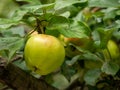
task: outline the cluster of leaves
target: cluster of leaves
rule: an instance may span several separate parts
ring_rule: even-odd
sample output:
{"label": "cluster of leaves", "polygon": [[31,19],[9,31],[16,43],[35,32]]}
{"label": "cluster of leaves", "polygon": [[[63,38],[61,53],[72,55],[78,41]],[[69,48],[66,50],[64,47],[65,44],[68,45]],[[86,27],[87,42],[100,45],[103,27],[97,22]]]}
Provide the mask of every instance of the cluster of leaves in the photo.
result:
{"label": "cluster of leaves", "polygon": [[[120,26],[120,1],[118,0],[110,0],[112,1],[106,0],[41,0],[41,2],[38,0],[17,0],[15,1],[22,2],[26,2],[26,4],[24,4],[16,10],[12,16],[8,19],[4,18],[0,18],[0,45],[1,55],[8,60],[7,62],[11,61],[15,55],[19,55],[23,54],[24,44],[26,39],[25,36],[26,29],[31,29],[31,30],[35,28],[40,29],[42,28],[45,32],[45,34],[54,35],[52,36],[59,37],[62,33],[65,37],[72,38],[92,38],[91,44],[89,48],[88,49],[84,49],[75,45],[72,45],[73,47],[82,53],[73,57],[66,57],[65,61],[61,68],[60,72],[56,74],[46,76],[46,81],[52,85],[60,89],[64,89],[68,87],[70,85],[77,79],[81,83],[85,82],[86,86],[87,85],[95,86],[96,88],[103,88],[104,85],[109,85],[108,80],[111,80],[105,78],[110,76],[113,77],[113,80],[120,77],[116,76],[119,70],[120,60],[119,58],[111,60],[107,60],[104,56],[101,50],[105,49],[109,40],[112,39],[116,42],[119,43],[120,39],[120,30],[119,32]],[[17,61],[17,65],[24,69],[24,64]],[[85,65],[86,60],[87,62],[88,60],[87,66],[90,66],[90,68],[86,68]],[[103,81],[106,80],[105,82],[101,84],[100,81]],[[101,66],[99,67],[98,63],[99,64],[100,62]],[[101,85],[96,86],[98,84],[97,83]],[[88,64],[93,63],[90,65]]]}

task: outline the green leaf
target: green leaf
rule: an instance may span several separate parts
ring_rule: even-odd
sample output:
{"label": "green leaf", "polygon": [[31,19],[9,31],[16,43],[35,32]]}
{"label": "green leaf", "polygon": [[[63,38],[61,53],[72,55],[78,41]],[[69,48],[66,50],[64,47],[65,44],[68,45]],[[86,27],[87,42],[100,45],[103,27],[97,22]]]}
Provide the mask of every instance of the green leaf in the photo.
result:
{"label": "green leaf", "polygon": [[116,14],[117,8],[109,8],[104,11],[105,15],[103,18],[104,19],[111,19],[115,18]]}
{"label": "green leaf", "polygon": [[54,82],[52,84],[53,86],[61,90],[65,89],[69,84],[68,80],[66,79],[64,75],[60,74],[57,74],[53,76],[53,80]]}
{"label": "green leaf", "polygon": [[113,32],[113,36],[117,38],[119,41],[120,39],[120,29],[119,31],[120,25],[120,20],[116,20],[115,22],[115,26],[116,30]]}
{"label": "green leaf", "polygon": [[101,59],[94,53],[89,52],[85,52],[83,55],[84,58],[88,60],[95,61],[97,61]]}
{"label": "green leaf", "polygon": [[29,2],[27,3],[36,4],[40,4],[40,1],[38,0],[15,0],[19,2],[20,1]]}
{"label": "green leaf", "polygon": [[65,12],[59,15],[67,18],[70,16],[70,12],[68,11]]}
{"label": "green leaf", "polygon": [[0,38],[0,50],[6,50],[8,54],[8,59],[7,57],[8,61],[8,62],[12,59],[17,50],[18,50],[22,47],[24,43],[24,39],[23,38],[13,37],[6,37],[4,38]]}
{"label": "green leaf", "polygon": [[40,0],[42,4],[54,3],[56,1],[54,0]]}
{"label": "green leaf", "polygon": [[105,48],[109,39],[111,38],[113,33],[114,29],[100,29],[96,30],[99,32],[101,42],[100,40],[100,46],[101,48]]}
{"label": "green leaf", "polygon": [[57,30],[62,34],[67,37],[80,38],[88,38],[90,36],[91,32],[90,28],[83,22],[77,21],[71,21],[66,18],[62,16],[53,16],[49,21],[48,20],[49,24],[47,27],[48,30]]}
{"label": "green leaf", "polygon": [[14,25],[17,25],[19,22],[15,20],[11,19],[8,19],[0,18],[0,30],[3,30],[8,28]]}
{"label": "green leaf", "polygon": [[9,55],[8,60],[10,61],[13,57],[17,50],[18,51],[24,44],[24,39],[21,39],[17,41],[13,44],[11,44],[13,45],[9,47]]}
{"label": "green leaf", "polygon": [[0,50],[9,49],[10,46],[13,46],[11,44],[14,42],[18,41],[18,38],[14,37],[11,38],[9,37],[5,38],[0,38]]}
{"label": "green leaf", "polygon": [[120,1],[118,0],[88,0],[89,6],[92,7],[120,7]]}
{"label": "green leaf", "polygon": [[46,33],[49,34],[55,34],[56,33],[55,37],[57,34],[57,37],[60,32],[57,30],[65,29],[69,27],[69,23],[68,19],[62,16],[57,16],[53,15],[48,21],[49,23],[47,27],[46,28]]}
{"label": "green leaf", "polygon": [[67,65],[71,66],[76,63],[80,56],[81,55],[78,55],[74,56],[71,60],[67,60],[66,63]]}
{"label": "green leaf", "polygon": [[116,24],[116,28],[120,28],[120,20],[116,20],[115,22]]}
{"label": "green leaf", "polygon": [[49,19],[48,23],[49,22],[48,28],[52,30],[64,28],[68,28],[69,23],[68,25],[69,22],[68,19],[62,16],[58,16],[54,15]]}
{"label": "green leaf", "polygon": [[110,38],[112,37],[114,29],[113,28],[109,29],[99,28],[97,30],[93,31],[92,35],[93,34],[94,43],[95,47],[103,49],[106,48],[107,43]]}
{"label": "green leaf", "polygon": [[85,21],[84,18],[86,17],[83,16],[83,12],[79,11],[79,12],[76,16],[75,18],[74,16],[74,20],[77,21]]}
{"label": "green leaf", "polygon": [[85,74],[84,79],[86,83],[86,84],[94,86],[98,80],[98,78],[99,78],[101,73],[100,69],[90,69],[92,70],[88,70]]}
{"label": "green leaf", "polygon": [[54,9],[57,10],[62,9],[69,6],[74,4],[83,3],[87,2],[87,0],[56,0]]}
{"label": "green leaf", "polygon": [[18,21],[22,20],[24,16],[28,13],[28,10],[23,9],[19,8],[21,9],[16,10],[12,18],[14,19],[12,20]]}
{"label": "green leaf", "polygon": [[17,60],[13,62],[14,64],[25,71],[28,71],[29,70],[27,66],[26,65],[25,60]]}
{"label": "green leaf", "polygon": [[46,10],[52,9],[54,7],[54,3],[49,3],[51,4],[47,4],[35,5],[27,5],[22,7],[22,9],[24,9],[28,11],[29,13],[33,13],[33,14],[38,11],[45,9]]}
{"label": "green leaf", "polygon": [[51,30],[53,31],[49,30],[45,30],[45,34],[51,35],[57,37],[61,34],[57,31],[59,30]]}
{"label": "green leaf", "polygon": [[89,27],[83,22],[77,21],[73,21],[75,22],[70,23],[70,27],[69,28],[65,28],[64,30],[64,28],[58,31],[60,31],[60,34],[61,32],[64,36],[68,37],[73,38],[87,38],[91,35],[91,31]]}
{"label": "green leaf", "polygon": [[80,8],[75,7],[77,6],[71,5],[71,6],[63,8],[64,9],[55,10],[55,14],[60,15],[64,16],[62,15],[65,14],[67,15],[63,15],[66,17],[68,17],[66,18],[77,16],[75,15],[79,12],[77,11],[80,11]]}
{"label": "green leaf", "polygon": [[13,16],[13,20],[19,21],[22,20],[26,15],[28,19],[29,16],[30,17],[34,17],[38,15],[43,15],[43,10],[48,10],[53,8],[54,7],[54,3],[50,3],[52,4],[48,4],[40,5],[42,4],[33,5],[29,4],[31,5],[26,5],[21,7],[17,10],[16,11]]}
{"label": "green leaf", "polygon": [[119,40],[120,40],[120,33],[119,29],[117,30],[113,33],[113,36]]}
{"label": "green leaf", "polygon": [[116,15],[120,15],[120,11],[119,8],[116,12]]}
{"label": "green leaf", "polygon": [[[72,65],[73,66],[71,66],[67,64],[65,63],[67,62],[63,63],[62,67],[61,68],[61,72],[69,81],[73,75],[77,72],[77,68]],[[76,65],[76,64],[75,63],[75,65]]]}
{"label": "green leaf", "polygon": [[5,30],[1,30],[0,33],[3,34],[1,35],[5,37],[18,36],[23,37],[25,34],[24,27],[23,26],[19,26],[17,27],[13,27]]}
{"label": "green leaf", "polygon": [[119,68],[120,67],[116,64],[112,62],[105,62],[102,67],[101,69],[103,73],[104,72],[107,74],[113,75],[113,76],[118,72]]}

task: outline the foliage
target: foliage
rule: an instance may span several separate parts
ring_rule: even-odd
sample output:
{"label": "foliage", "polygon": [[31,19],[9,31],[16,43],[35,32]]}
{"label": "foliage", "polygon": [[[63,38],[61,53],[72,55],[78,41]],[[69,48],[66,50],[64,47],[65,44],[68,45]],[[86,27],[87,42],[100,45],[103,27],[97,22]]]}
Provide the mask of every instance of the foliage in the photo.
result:
{"label": "foliage", "polygon": [[[10,17],[2,18],[1,16],[0,21],[0,53],[2,57],[7,59],[8,61],[7,62],[13,61],[11,60],[18,55],[22,55],[23,57],[24,46],[29,35],[28,32],[31,30],[33,30],[47,34],[52,35],[58,38],[61,35],[68,38],[91,38],[91,42],[88,49],[69,43],[67,46],[65,45],[64,47],[71,47],[73,54],[75,49],[76,50],[80,52],[75,55],[71,57],[69,57],[66,55],[64,64],[61,66],[60,70],[57,71],[57,75],[56,73],[52,73],[49,75],[45,75],[45,80],[50,84],[59,89],[64,89],[70,86],[74,81],[79,80],[79,83],[84,83],[85,81],[85,86],[90,86],[94,88],[100,89],[102,88],[104,89],[106,85],[110,86],[112,85],[106,81],[110,79],[106,78],[107,77],[111,77],[115,80],[120,78],[118,74],[120,70],[120,52],[118,57],[114,59],[112,58],[106,58],[105,54],[103,52],[104,49],[107,49],[107,43],[110,39],[111,40],[115,41],[118,46],[119,50],[120,51],[120,0],[110,0],[112,1],[106,0],[16,0],[17,3],[24,2],[23,5],[17,6],[18,7]],[[21,68],[27,71],[29,71],[28,70],[25,64],[21,66],[21,63],[16,63],[16,61],[12,63],[18,64],[16,65],[20,67],[24,67],[26,68]],[[86,61],[90,61],[91,63],[92,68],[88,68],[84,65]],[[37,78],[35,74],[32,72],[28,72]],[[89,62],[85,64],[89,67]],[[98,63],[102,64],[98,67],[97,68]],[[97,87],[97,83],[98,84],[102,85],[99,88],[99,85]],[[111,57],[110,53],[108,57]],[[21,60],[22,63],[25,60]],[[108,52],[109,54],[109,49]]]}

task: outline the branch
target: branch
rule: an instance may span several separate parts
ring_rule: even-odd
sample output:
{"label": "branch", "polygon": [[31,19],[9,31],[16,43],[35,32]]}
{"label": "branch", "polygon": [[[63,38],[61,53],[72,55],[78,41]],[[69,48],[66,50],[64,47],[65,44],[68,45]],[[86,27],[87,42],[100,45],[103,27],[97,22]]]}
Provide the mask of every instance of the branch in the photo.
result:
{"label": "branch", "polygon": [[15,90],[57,90],[57,89],[53,87],[48,84],[43,80],[40,80],[30,75],[24,71],[20,69],[20,68],[15,65],[11,63],[9,63],[6,67],[0,64],[0,82],[1,80],[5,82],[5,84],[6,84]]}

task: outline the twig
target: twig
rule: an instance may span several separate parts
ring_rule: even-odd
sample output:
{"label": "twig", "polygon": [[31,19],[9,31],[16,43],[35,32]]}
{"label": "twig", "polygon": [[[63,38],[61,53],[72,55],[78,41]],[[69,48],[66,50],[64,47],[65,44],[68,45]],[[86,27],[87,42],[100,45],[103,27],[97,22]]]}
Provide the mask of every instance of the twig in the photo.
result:
{"label": "twig", "polygon": [[57,90],[57,89],[53,87],[48,84],[43,80],[39,80],[36,78],[32,76],[26,72],[22,70],[18,67],[12,63],[9,63],[6,67],[2,65],[0,65],[0,80],[5,82],[6,85],[7,83],[7,85],[15,90]]}

